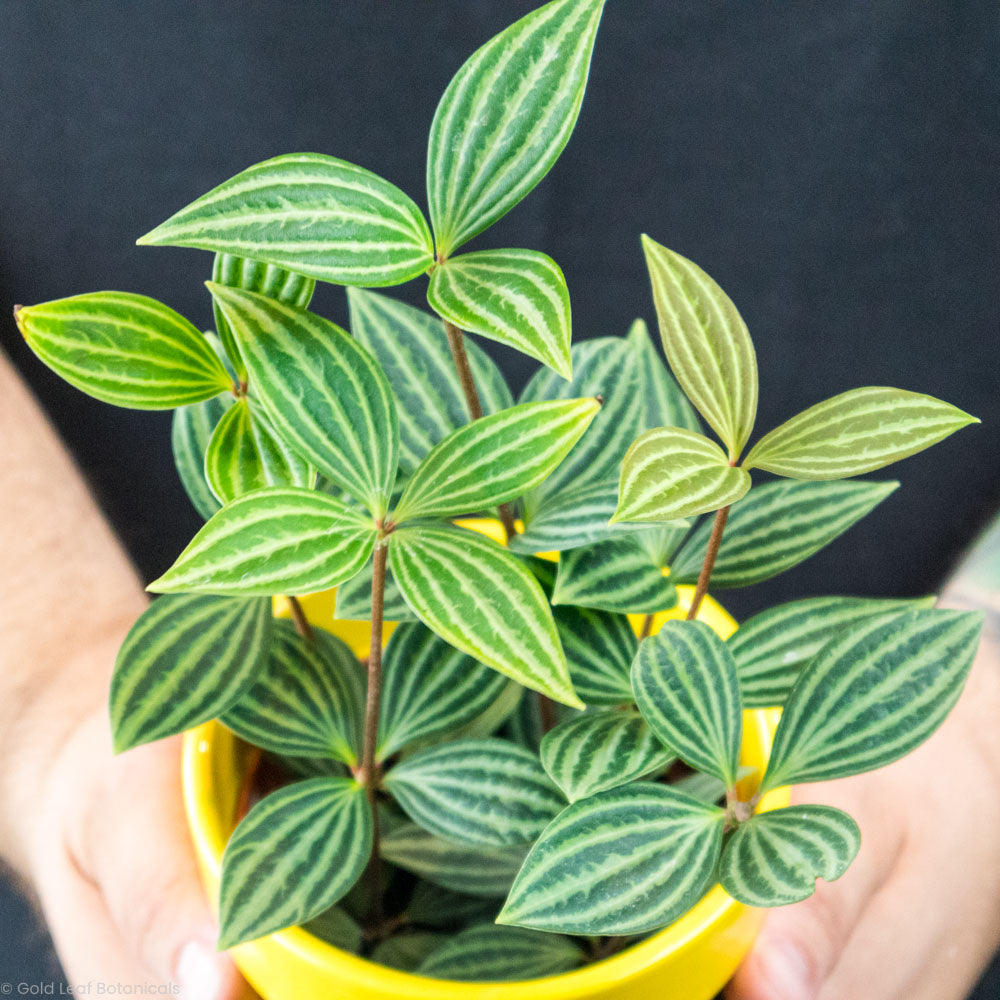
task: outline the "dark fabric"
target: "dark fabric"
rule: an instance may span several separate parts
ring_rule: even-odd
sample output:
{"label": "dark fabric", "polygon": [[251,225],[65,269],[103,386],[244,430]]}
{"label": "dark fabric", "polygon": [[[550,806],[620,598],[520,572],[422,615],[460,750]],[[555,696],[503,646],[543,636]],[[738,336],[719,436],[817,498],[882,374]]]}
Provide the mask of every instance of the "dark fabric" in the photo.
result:
{"label": "dark fabric", "polygon": [[[636,315],[654,318],[638,240],[642,231],[699,262],[731,293],[755,337],[762,374],[759,427],[765,430],[812,403],[856,384],[896,385],[938,395],[983,418],[983,424],[898,467],[903,488],[848,536],[792,573],[728,602],[740,614],[804,593],[911,594],[930,592],[1000,502],[1000,406],[996,301],[1000,218],[995,206],[999,157],[997,49],[1000,8],[986,0],[785,3],[632,0],[608,5],[581,119],[570,145],[549,178],[524,203],[474,245],[544,248],[564,267],[573,299],[575,338],[623,333]],[[19,341],[7,306],[108,287],[157,295],[204,327],[211,323],[208,253],[133,247],[134,239],[199,194],[253,162],[284,152],[316,150],[353,160],[388,177],[423,203],[425,139],[437,98],[471,48],[535,5],[535,0],[353,0],[349,2],[174,0],[170,3],[0,2],[0,336],[66,438],[145,576],[162,572],[199,524],[172,472],[167,417],[112,409],[80,395],[43,368]],[[342,289],[321,287],[314,308],[343,323],[347,316]],[[485,343],[519,386],[534,366],[513,352]],[[419,304],[423,281],[397,291]]]}

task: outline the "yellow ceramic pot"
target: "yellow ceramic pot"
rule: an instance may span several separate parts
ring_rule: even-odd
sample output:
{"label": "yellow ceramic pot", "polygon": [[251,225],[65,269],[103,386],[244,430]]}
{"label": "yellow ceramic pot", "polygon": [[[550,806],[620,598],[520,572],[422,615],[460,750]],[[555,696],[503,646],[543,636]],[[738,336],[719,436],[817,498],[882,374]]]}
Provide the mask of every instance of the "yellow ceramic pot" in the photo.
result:
{"label": "yellow ceramic pot", "polygon": [[[763,914],[736,902],[717,885],[692,910],[671,926],[618,955],[576,971],[522,983],[475,984],[434,980],[390,969],[342,951],[297,927],[236,947],[232,953],[240,970],[264,1000],[584,1000],[667,1000],[710,1000],[726,983],[754,942]],[[183,779],[185,803],[199,866],[210,900],[217,900],[222,854],[235,825],[248,776],[249,747],[213,721],[185,734],[183,757]],[[745,713],[741,764],[753,770],[744,780],[749,793],[760,778],[770,750],[776,713],[757,711]],[[367,653],[367,626],[333,619],[333,593],[306,598],[304,605],[311,622],[339,635],[361,655]],[[736,622],[708,596],[698,617],[725,638],[735,630]],[[679,607],[656,616],[654,631],[670,618],[682,617],[689,606],[693,588],[679,587]],[[788,804],[787,788],[769,793],[760,805],[763,810]],[[393,627],[387,624],[384,641]],[[285,611],[278,601],[276,613]]]}

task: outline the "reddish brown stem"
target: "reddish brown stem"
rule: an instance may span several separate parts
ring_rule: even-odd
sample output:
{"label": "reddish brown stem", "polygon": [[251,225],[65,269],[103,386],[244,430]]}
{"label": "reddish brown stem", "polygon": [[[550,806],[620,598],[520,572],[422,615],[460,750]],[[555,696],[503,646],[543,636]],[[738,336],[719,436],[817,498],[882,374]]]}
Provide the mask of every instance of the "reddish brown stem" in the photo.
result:
{"label": "reddish brown stem", "polygon": [[555,707],[551,699],[540,693],[538,695],[542,732],[547,733],[553,729],[557,722]]}
{"label": "reddish brown stem", "polygon": [[731,507],[727,506],[716,512],[704,562],[698,578],[696,589],[690,608],[687,615],[687,620],[692,620],[696,618],[702,602],[707,592],[712,574],[721,544],[723,534]]}
{"label": "reddish brown stem", "polygon": [[289,596],[288,599],[292,618],[297,632],[302,638],[311,643],[315,642],[315,634],[307,618],[300,602],[297,597]]}
{"label": "reddish brown stem", "polygon": [[[452,356],[472,420],[479,420],[483,415],[481,402],[469,362],[462,331],[447,320],[443,320]],[[498,508],[500,520],[503,524],[508,540],[513,537],[516,532],[514,513],[509,504],[503,504]]]}
{"label": "reddish brown stem", "polygon": [[654,620],[654,614],[646,614],[642,623],[639,635],[639,640],[641,641],[649,637],[651,633]]}

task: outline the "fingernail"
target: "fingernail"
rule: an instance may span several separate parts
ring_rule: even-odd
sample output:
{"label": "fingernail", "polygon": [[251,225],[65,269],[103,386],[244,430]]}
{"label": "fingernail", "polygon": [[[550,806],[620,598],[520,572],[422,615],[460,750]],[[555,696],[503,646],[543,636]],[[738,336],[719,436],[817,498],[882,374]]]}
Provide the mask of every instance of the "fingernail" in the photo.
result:
{"label": "fingernail", "polygon": [[216,1000],[220,996],[223,983],[222,958],[211,946],[200,940],[196,940],[188,943],[181,951],[177,966],[177,978],[182,1000]]}
{"label": "fingernail", "polygon": [[768,996],[773,1000],[810,1000],[815,994],[810,967],[804,955],[799,948],[784,942],[769,943],[762,949],[758,960],[762,976],[768,987]]}

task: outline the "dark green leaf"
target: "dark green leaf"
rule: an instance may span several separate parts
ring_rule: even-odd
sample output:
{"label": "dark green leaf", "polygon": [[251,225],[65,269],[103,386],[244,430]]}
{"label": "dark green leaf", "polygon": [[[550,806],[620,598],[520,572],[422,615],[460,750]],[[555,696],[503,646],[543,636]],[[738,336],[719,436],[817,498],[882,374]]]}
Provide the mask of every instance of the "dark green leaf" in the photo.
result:
{"label": "dark green leaf", "polygon": [[234,398],[230,395],[220,396],[176,409],[173,414],[171,439],[175,465],[185,490],[199,514],[207,521],[221,506],[205,478],[205,454],[214,429]]}

